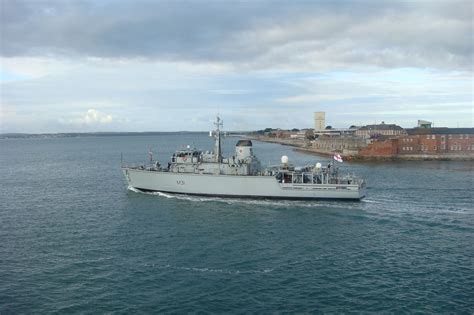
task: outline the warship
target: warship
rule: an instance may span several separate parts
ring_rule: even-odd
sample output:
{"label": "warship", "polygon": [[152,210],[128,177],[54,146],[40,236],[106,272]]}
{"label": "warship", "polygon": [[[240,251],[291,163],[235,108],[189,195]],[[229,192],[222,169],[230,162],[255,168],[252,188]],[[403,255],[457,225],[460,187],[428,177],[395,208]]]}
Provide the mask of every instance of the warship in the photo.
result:
{"label": "warship", "polygon": [[171,161],[165,167],[150,157],[150,165],[128,166],[122,164],[122,171],[130,188],[146,192],[157,192],[179,194],[240,198],[289,199],[322,199],[361,200],[366,194],[366,184],[364,180],[351,174],[340,176],[339,169],[332,160],[328,165],[323,167],[320,163],[298,167],[290,164],[287,156],[281,156],[281,165],[263,168],[260,162],[254,154],[252,142],[248,139],[239,140],[236,145],[234,155],[230,157],[224,157],[222,153],[223,142],[222,121],[218,115],[215,122],[216,129],[210,132],[210,136],[215,140],[214,150],[205,152],[189,146],[174,153],[171,157]]}

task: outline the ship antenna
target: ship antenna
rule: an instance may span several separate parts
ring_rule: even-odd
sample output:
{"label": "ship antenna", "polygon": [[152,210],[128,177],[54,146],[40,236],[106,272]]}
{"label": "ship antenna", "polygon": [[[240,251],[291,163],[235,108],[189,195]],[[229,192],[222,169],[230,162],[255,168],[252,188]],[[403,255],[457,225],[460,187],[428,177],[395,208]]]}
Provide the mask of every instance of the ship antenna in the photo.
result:
{"label": "ship antenna", "polygon": [[216,122],[215,120],[214,124],[216,127],[214,134],[215,136],[215,146],[216,158],[216,162],[220,163],[222,159],[222,146],[221,127],[223,128],[223,122],[219,116],[219,113],[216,117]]}

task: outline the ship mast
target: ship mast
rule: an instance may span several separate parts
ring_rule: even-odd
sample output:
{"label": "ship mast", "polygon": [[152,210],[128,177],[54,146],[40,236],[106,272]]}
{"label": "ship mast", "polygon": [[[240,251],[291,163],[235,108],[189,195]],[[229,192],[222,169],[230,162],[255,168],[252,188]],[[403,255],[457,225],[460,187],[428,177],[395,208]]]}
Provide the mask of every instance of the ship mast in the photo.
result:
{"label": "ship mast", "polygon": [[222,161],[222,141],[221,132],[220,128],[223,127],[223,122],[217,114],[216,120],[213,124],[217,127],[216,128],[214,132],[215,142],[215,146],[216,162],[219,163]]}

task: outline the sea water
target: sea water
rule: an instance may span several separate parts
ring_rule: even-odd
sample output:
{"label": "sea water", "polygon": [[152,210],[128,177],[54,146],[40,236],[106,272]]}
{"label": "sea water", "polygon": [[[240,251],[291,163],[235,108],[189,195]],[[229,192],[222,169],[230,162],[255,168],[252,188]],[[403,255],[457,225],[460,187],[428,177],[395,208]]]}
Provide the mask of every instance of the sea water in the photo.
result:
{"label": "sea water", "polygon": [[[211,151],[213,142],[204,134],[165,134],[150,136],[126,136],[0,140],[0,313],[190,312],[393,312],[472,313],[474,308],[474,230],[473,187],[474,163],[438,161],[379,163],[340,163],[341,173],[356,173],[368,181],[368,196],[360,202],[316,201],[283,201],[211,198],[153,193],[141,193],[128,188],[120,170],[121,152],[125,163],[146,163],[150,146],[155,159],[166,165],[172,153],[186,144]],[[254,151],[264,165],[278,165],[281,155],[287,155],[294,164],[330,163],[328,158],[295,153],[291,147],[254,141]],[[225,154],[232,155],[237,138],[228,137],[225,143]]]}

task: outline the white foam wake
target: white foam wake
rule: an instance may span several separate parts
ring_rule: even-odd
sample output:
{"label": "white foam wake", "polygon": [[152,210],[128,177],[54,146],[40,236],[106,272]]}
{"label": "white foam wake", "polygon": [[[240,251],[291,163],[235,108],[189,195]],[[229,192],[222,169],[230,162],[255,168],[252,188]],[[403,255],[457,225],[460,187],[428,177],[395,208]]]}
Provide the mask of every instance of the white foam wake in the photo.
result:
{"label": "white foam wake", "polygon": [[150,268],[165,269],[169,269],[176,270],[193,272],[214,273],[219,273],[236,275],[243,274],[249,274],[268,273],[273,271],[275,269],[269,269],[271,268],[259,270],[236,270],[220,269],[201,267],[174,266],[169,264],[165,265],[151,264],[145,264],[145,266]]}

